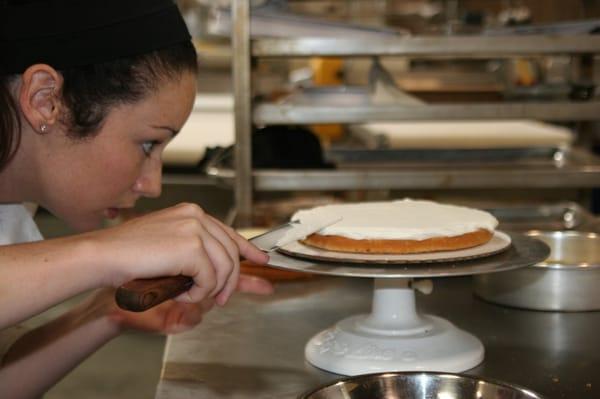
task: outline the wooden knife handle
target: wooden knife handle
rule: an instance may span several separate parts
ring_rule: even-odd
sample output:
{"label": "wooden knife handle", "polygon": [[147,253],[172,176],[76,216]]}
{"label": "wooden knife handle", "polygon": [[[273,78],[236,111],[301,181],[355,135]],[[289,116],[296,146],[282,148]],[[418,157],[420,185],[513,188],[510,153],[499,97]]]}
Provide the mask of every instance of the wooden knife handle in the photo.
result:
{"label": "wooden knife handle", "polygon": [[179,275],[179,276],[144,279],[133,280],[123,285],[116,290],[115,297],[116,302],[119,307],[125,310],[136,312],[141,312],[149,309],[188,290],[193,286],[194,282],[192,278],[187,276]]}

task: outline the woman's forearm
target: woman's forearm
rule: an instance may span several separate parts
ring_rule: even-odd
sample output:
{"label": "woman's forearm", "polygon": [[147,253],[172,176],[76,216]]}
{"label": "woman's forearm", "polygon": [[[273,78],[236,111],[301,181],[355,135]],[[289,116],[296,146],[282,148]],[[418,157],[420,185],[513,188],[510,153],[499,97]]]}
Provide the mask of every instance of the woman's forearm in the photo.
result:
{"label": "woman's forearm", "polygon": [[93,244],[88,240],[79,238],[75,236],[32,243],[0,246],[0,302],[4,304],[0,313],[0,329],[8,327],[39,313],[58,303],[77,294],[101,286],[107,282],[102,276],[105,271],[95,264],[97,260]]}
{"label": "woman's forearm", "polygon": [[24,335],[14,344],[4,358],[0,373],[0,398],[35,398],[39,397],[88,356],[121,332],[118,324],[112,321],[91,303],[82,305],[53,321]]}

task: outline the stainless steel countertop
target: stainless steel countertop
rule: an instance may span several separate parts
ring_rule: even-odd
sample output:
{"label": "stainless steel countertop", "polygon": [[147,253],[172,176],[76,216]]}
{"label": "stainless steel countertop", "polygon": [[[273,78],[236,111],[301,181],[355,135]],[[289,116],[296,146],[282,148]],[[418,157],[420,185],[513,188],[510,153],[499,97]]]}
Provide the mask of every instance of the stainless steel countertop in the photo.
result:
{"label": "stainless steel countertop", "polygon": [[[278,284],[274,295],[267,297],[238,294],[225,308],[213,310],[197,328],[187,333],[168,337],[162,371],[155,399],[210,398],[246,399],[295,398],[302,392],[339,377],[313,367],[304,361],[304,346],[310,337],[349,315],[370,312],[373,280],[361,278],[319,277],[308,281]],[[525,386],[552,399],[591,399],[600,397],[600,312],[565,313],[518,310],[486,303],[473,296],[470,276],[434,279],[434,292],[428,296],[417,294],[417,307],[420,312],[440,316],[478,337],[483,343],[486,351],[484,362],[466,373],[480,375]]]}

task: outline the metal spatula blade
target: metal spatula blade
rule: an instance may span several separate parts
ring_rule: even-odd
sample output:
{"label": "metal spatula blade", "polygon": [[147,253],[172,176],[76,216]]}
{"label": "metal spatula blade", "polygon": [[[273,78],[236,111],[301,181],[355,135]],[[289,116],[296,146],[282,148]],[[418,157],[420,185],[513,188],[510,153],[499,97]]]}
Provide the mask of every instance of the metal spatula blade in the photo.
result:
{"label": "metal spatula blade", "polygon": [[342,217],[336,217],[316,223],[304,224],[296,221],[292,221],[277,227],[267,232],[253,238],[249,240],[260,249],[266,252],[270,252],[275,250],[288,244],[304,238],[312,234],[341,221]]}

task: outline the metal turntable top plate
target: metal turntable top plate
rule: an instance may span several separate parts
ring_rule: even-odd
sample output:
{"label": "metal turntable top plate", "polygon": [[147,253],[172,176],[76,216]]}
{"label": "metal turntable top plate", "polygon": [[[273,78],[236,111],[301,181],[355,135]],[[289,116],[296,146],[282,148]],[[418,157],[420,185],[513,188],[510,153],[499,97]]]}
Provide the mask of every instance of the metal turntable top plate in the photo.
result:
{"label": "metal turntable top plate", "polygon": [[302,259],[278,252],[271,252],[268,264],[274,267],[285,269],[325,275],[382,278],[415,278],[472,275],[509,270],[527,266],[543,261],[550,255],[550,249],[546,244],[539,240],[519,234],[510,233],[511,244],[509,248],[497,254],[475,259],[459,260],[440,262],[392,264],[374,263],[358,263],[323,261]]}

